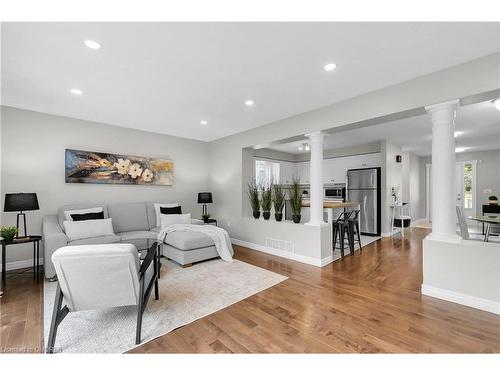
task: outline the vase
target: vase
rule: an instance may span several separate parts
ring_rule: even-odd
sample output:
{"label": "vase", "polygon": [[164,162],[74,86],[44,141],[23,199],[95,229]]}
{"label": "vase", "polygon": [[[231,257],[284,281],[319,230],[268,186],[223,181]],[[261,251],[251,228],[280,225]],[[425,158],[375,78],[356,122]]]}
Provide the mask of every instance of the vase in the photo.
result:
{"label": "vase", "polygon": [[258,210],[253,210],[253,216],[256,220],[257,219],[260,217],[260,211]]}
{"label": "vase", "polygon": [[275,213],[275,220],[278,221],[282,221],[283,217],[283,213]]}
{"label": "vase", "polygon": [[270,216],[270,211],[264,211],[263,213],[263,217],[265,220],[269,220]]}
{"label": "vase", "polygon": [[301,219],[301,215],[299,213],[298,215],[294,214],[293,213],[292,218],[294,223],[300,223]]}

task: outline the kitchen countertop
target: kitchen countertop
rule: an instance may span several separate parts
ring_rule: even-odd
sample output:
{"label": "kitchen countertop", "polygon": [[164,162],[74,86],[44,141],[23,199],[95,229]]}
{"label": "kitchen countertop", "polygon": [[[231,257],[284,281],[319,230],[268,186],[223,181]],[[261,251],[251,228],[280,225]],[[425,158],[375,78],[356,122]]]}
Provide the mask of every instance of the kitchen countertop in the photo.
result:
{"label": "kitchen countertop", "polygon": [[[332,209],[339,208],[343,208],[356,207],[360,204],[358,202],[346,201],[347,202],[337,201],[324,201],[323,204],[323,208],[334,208]],[[302,207],[310,207],[310,201],[308,198],[307,200],[303,200],[302,205]]]}

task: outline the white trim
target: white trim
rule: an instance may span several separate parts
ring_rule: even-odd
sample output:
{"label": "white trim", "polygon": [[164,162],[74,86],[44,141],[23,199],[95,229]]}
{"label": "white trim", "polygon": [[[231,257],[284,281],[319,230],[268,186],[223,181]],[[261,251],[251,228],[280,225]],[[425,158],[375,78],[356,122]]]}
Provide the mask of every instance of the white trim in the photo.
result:
{"label": "white trim", "polygon": [[421,293],[424,295],[448,301],[485,311],[500,315],[500,302],[485,299],[473,296],[431,286],[423,284],[421,286]]}
{"label": "white trim", "polygon": [[427,221],[431,221],[430,212],[430,207],[431,204],[430,199],[430,171],[431,163],[426,163],[426,179],[425,183],[426,189],[425,195],[426,199],[426,210],[425,217]]}
{"label": "white trim", "polygon": [[322,267],[332,262],[332,257],[331,255],[325,258],[320,259],[283,251],[246,241],[233,238],[231,238],[231,242],[236,245],[245,247],[250,249],[260,251],[269,254],[288,259],[311,265],[319,267]]}
{"label": "white trim", "polygon": [[[32,258],[27,260],[15,261],[6,263],[6,271],[14,270],[17,269],[33,267],[33,262]],[[39,258],[39,264],[43,266],[43,258]],[[0,270],[2,266],[0,262]]]}

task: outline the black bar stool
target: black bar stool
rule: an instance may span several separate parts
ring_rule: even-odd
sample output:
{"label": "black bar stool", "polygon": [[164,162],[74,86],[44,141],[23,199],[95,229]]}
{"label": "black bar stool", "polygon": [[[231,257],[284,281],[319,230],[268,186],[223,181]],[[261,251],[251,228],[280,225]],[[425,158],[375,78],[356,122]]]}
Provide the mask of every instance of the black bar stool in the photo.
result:
{"label": "black bar stool", "polygon": [[357,241],[361,253],[362,247],[360,237],[359,222],[358,217],[359,219],[360,210],[355,210],[353,211],[352,211],[350,216],[348,220],[349,233],[351,237],[350,245],[351,255],[355,254],[354,253],[354,247]]}
{"label": "black bar stool", "polygon": [[[332,223],[333,237],[333,250],[337,249],[337,236],[339,241],[339,247],[341,254],[341,258],[345,257],[344,256],[345,242],[345,236],[347,232],[348,245],[349,249],[353,248],[350,231],[349,223],[349,219],[352,213],[350,212],[342,212],[337,219]],[[350,252],[352,254],[351,249]]]}

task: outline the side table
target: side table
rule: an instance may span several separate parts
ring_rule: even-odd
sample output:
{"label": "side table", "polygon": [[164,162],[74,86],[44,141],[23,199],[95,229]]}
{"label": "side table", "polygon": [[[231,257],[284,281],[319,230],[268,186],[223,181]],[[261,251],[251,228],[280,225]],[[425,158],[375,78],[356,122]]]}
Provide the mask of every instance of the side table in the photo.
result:
{"label": "side table", "polygon": [[40,242],[43,236],[36,235],[24,237],[16,238],[8,242],[4,240],[0,240],[2,251],[2,286],[5,287],[6,273],[6,254],[7,246],[12,245],[22,244],[29,243],[33,243],[33,275],[34,279],[39,280],[39,254]]}
{"label": "side table", "polygon": [[204,221],[203,223],[207,225],[215,224],[215,226],[218,226],[217,221],[216,219],[208,219],[208,221],[206,222]]}

